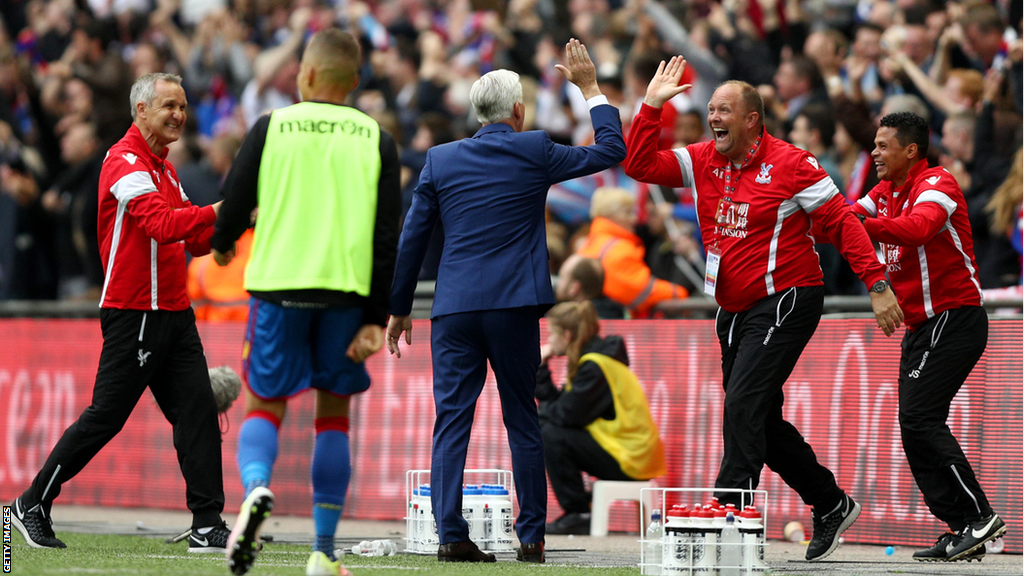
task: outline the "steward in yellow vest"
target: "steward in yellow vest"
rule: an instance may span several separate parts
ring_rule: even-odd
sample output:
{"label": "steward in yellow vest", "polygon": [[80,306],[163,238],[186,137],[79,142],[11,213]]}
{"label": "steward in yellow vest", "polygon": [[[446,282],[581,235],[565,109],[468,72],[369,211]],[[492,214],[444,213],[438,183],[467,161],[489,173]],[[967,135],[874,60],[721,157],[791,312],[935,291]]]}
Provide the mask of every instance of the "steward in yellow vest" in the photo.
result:
{"label": "steward in yellow vest", "polygon": [[[566,302],[556,306],[548,313],[549,341],[542,348],[542,363],[537,376],[536,396],[540,401],[540,418],[545,447],[545,464],[551,486],[565,514],[546,527],[548,534],[589,534],[590,510],[590,493],[585,490],[582,472],[603,480],[646,480],[666,474],[664,448],[638,379],[628,366],[629,360],[624,342],[620,336],[600,337],[597,315],[591,302]],[[547,361],[551,356],[566,356],[568,361],[566,382],[561,389],[555,387]]]}

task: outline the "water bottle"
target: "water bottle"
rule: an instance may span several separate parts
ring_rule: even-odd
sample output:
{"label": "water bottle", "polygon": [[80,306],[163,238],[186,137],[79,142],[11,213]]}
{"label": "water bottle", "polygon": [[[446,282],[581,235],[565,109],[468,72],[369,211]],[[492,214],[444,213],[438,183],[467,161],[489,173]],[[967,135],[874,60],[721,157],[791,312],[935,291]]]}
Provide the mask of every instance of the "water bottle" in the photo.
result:
{"label": "water bottle", "polygon": [[663,550],[662,569],[662,575],[692,576],[692,568],[690,556],[692,541],[692,537],[690,525],[690,511],[686,506],[676,505],[666,515],[665,531],[666,537]]}
{"label": "water bottle", "polygon": [[719,572],[720,576],[740,576],[742,570],[743,560],[742,539],[738,528],[736,525],[736,518],[730,510],[726,517],[726,523],[722,530],[720,547],[721,551],[719,566]]}
{"label": "water bottle", "polygon": [[766,573],[767,567],[764,561],[765,530],[760,513],[753,504],[744,508],[739,517],[739,529],[743,543],[743,556],[745,573],[752,576]]}
{"label": "water bottle", "polygon": [[353,547],[353,553],[362,556],[387,556],[394,555],[396,551],[396,547],[393,541],[389,540],[375,540],[373,541],[363,541]]}
{"label": "water bottle", "polygon": [[371,542],[364,540],[357,544],[352,547],[352,553],[356,555],[365,556],[372,556],[372,549]]}
{"label": "water bottle", "polygon": [[383,540],[374,540],[372,543],[376,556],[391,556],[396,554],[397,548],[396,543],[389,539],[385,539]]}
{"label": "water bottle", "polygon": [[714,513],[709,505],[705,505],[691,515],[695,530],[691,555],[694,576],[716,576],[717,548],[718,539],[713,526]]}
{"label": "water bottle", "polygon": [[651,516],[651,522],[646,531],[646,552],[642,569],[642,574],[649,575],[662,575],[662,566],[664,527],[661,520],[661,513],[660,509],[654,509]]}

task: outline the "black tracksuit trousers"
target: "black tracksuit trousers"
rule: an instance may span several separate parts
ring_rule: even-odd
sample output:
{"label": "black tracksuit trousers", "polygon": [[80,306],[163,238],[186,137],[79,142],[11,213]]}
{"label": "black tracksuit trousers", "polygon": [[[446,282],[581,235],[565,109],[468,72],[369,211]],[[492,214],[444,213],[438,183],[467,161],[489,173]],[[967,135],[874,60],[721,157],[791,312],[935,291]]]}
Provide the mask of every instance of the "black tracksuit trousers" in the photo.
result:
{"label": "black tracksuit trousers", "polygon": [[197,330],[194,311],[190,308],[183,311],[150,311],[107,309],[100,310],[103,344],[91,404],[64,433],[51,452],[44,465],[21,498],[27,509],[40,502],[48,509],[61,490],[62,484],[72,479],[121,430],[147,387],[151,390],[161,410],[173,428],[173,439],[180,467],[186,483],[186,504],[193,513],[193,528],[220,524],[224,502],[220,430],[203,347]]}
{"label": "black tracksuit trousers", "polygon": [[[820,320],[823,306],[823,286],[791,288],[763,299],[748,310],[735,314],[720,309],[715,324],[721,347],[725,401],[723,421],[724,453],[715,488],[754,489],[758,486],[763,465],[767,465],[798,493],[807,505],[831,509],[844,495],[831,471],[818,462],[812,449],[795,427],[783,418],[783,387]],[[721,492],[716,495],[722,503],[740,503],[739,494]]]}
{"label": "black tracksuit trousers", "polygon": [[972,306],[943,311],[918,327],[914,332],[907,331],[903,339],[899,378],[899,419],[903,445],[912,473],[930,511],[954,531],[959,531],[968,523],[990,516],[992,510],[968,460],[946,423],[952,401],[985,350],[988,332],[987,314],[982,307]]}

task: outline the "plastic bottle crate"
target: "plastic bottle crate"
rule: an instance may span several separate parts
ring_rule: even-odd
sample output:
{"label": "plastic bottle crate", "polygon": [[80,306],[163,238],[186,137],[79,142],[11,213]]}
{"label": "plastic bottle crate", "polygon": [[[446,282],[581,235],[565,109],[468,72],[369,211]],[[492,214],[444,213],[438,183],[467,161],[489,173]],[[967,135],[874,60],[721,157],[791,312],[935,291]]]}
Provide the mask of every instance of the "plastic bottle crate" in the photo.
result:
{"label": "plastic bottle crate", "polygon": [[[475,481],[479,484],[465,484],[463,495],[463,516],[469,525],[471,538],[482,550],[499,551],[514,551],[512,530],[513,520],[514,485],[511,471],[498,469],[473,469],[464,471],[464,481]],[[406,552],[422,554],[436,554],[439,544],[437,528],[432,512],[429,490],[429,470],[411,470],[406,472],[407,527]]]}
{"label": "plastic bottle crate", "polygon": [[[647,530],[642,531],[640,563],[641,573],[671,576],[761,576],[771,571],[764,562],[765,537],[767,522],[767,491],[761,490],[698,488],[644,488],[641,493],[652,492],[650,499],[641,498],[640,517],[641,524],[648,527],[652,510],[645,507],[644,502],[649,501],[662,511],[664,531],[660,540],[652,540],[647,535]],[[714,493],[740,493],[741,508],[729,507],[734,517],[733,526],[728,528],[727,513],[715,513],[718,506]],[[655,557],[660,549],[660,557]]]}

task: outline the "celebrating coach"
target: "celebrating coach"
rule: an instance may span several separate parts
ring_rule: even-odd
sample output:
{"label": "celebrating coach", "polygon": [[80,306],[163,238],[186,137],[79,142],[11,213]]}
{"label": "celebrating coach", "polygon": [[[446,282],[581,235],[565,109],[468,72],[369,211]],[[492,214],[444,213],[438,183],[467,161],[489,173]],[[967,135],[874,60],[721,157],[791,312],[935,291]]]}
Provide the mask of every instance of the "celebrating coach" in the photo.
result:
{"label": "celebrating coach", "polygon": [[556,145],[543,131],[523,132],[525,109],[518,74],[505,70],[491,71],[474,84],[469,95],[482,128],[471,138],[430,149],[401,235],[386,342],[391,353],[398,353],[398,340],[403,332],[411,345],[410,311],[418,272],[433,228],[439,217],[444,227],[444,244],[433,303],[431,336],[436,414],[430,475],[432,502],[440,539],[439,561],[494,562],[494,555],[481,552],[469,538],[467,522],[461,517],[463,472],[476,401],[483,387],[488,360],[494,369],[510,444],[516,490],[520,508],[516,529],[521,545],[518,560],[543,563],[546,493],[543,445],[534,396],[535,376],[540,363],[539,319],[554,302],[549,270],[544,221],[545,196],[551,184],[608,169],[626,156],[617,109],[607,104],[596,83],[596,72],[584,46],[572,39],[566,46],[567,67],[556,67],[586,96],[595,130],[595,144],[586,148]]}
{"label": "celebrating coach", "polygon": [[221,439],[205,355],[186,290],[185,250],[195,256],[207,254],[220,202],[208,207],[191,206],[167,157],[167,145],[178,140],[185,126],[187,101],[179,76],[157,73],[140,77],[130,90],[133,126],[108,152],[102,166],[99,181],[98,235],[105,276],[99,312],[103,343],[91,404],[63,434],[30,487],[13,503],[13,523],[33,548],[66,548],[52,530],[49,511],[63,484],[74,478],[95,455],[121,430],[147,386],[172,427],[174,444],[186,486],[186,502],[193,515],[189,552],[223,552],[229,534],[220,516],[224,503],[221,457]]}
{"label": "celebrating coach", "polygon": [[[867,235],[850,212],[840,192],[812,155],[769,135],[763,125],[764,105],[756,90],[746,82],[728,81],[717,88],[708,106],[708,123],[715,140],[669,151],[656,151],[662,104],[689,86],[679,86],[685,61],[679,56],[662,65],[648,86],[643,106],[630,127],[626,173],[647,183],[692,188],[708,260],[705,289],[720,305],[715,327],[721,344],[725,401],[723,421],[724,454],[716,482],[716,488],[756,489],[764,465],[768,465],[813,508],[814,533],[806,553],[807,560],[821,560],[838,546],[839,535],[856,520],[861,507],[838,486],[833,473],[818,462],[813,450],[793,425],[783,419],[783,386],[819,323],[823,305],[823,277],[813,245],[812,222],[832,241],[871,291],[871,301],[879,326],[888,337],[904,318]],[[736,493],[721,493],[720,501],[736,501]]]}

